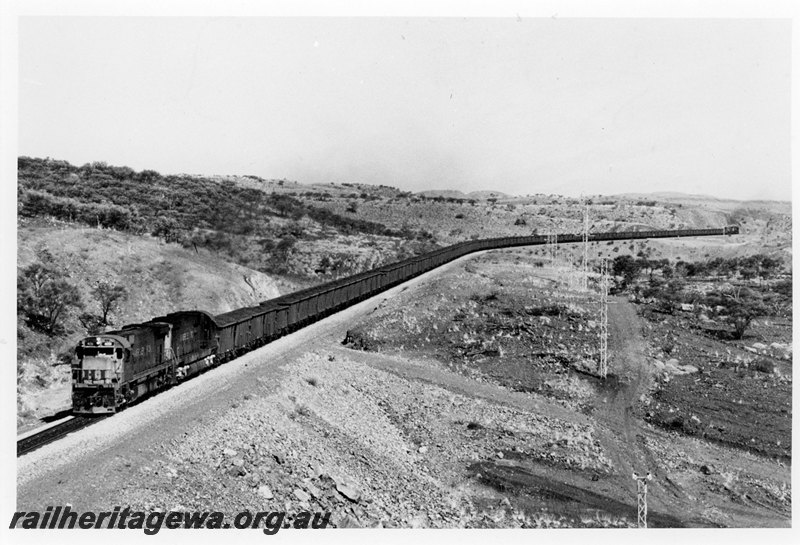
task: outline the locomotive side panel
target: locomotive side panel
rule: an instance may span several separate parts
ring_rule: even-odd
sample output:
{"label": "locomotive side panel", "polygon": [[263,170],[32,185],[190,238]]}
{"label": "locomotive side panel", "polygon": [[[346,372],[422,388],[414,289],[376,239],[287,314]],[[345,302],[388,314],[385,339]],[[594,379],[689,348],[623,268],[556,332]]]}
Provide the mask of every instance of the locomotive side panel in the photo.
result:
{"label": "locomotive side panel", "polygon": [[217,325],[212,315],[199,311],[184,311],[174,313],[154,319],[158,321],[172,324],[172,336],[171,356],[174,360],[177,367],[185,366],[199,360],[215,356],[217,349]]}
{"label": "locomotive side panel", "polygon": [[137,379],[164,365],[167,359],[171,359],[171,339],[170,324],[150,322],[142,325],[124,329],[116,333],[130,342],[130,361],[128,365],[129,380]]}

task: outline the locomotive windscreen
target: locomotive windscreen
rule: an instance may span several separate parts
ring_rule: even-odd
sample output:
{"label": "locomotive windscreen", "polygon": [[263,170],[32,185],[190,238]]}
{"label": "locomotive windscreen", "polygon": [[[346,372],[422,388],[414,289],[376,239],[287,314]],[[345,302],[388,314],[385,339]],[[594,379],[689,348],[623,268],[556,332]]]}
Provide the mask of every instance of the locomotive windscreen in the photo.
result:
{"label": "locomotive windscreen", "polygon": [[[113,355],[115,349],[112,347],[100,347],[96,348],[86,347],[83,350],[83,355],[86,356],[103,355],[101,354]],[[117,350],[121,352],[121,349],[117,349]]]}

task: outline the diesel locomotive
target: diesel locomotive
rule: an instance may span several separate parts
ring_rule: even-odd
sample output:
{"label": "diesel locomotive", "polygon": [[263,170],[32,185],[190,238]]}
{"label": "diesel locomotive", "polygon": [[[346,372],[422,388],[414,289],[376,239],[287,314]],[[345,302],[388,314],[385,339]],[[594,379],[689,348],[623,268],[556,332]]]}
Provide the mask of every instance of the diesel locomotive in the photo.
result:
{"label": "diesel locomotive", "polygon": [[[215,316],[203,311],[182,311],[155,318],[145,323],[125,326],[119,330],[84,338],[77,345],[72,366],[72,394],[73,412],[77,414],[102,414],[113,413],[146,395],[179,382],[293,331],[466,254],[483,250],[545,244],[548,237],[535,235],[467,241],[290,294]],[[729,235],[739,234],[738,225],[719,228],[658,231],[637,231],[594,233],[589,235],[589,241]],[[582,234],[559,234],[556,243],[577,243],[583,240]]]}

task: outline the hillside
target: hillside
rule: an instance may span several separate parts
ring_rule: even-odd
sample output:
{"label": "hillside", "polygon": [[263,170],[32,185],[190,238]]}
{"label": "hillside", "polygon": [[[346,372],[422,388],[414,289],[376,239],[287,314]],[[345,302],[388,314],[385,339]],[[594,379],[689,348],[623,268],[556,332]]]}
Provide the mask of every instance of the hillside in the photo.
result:
{"label": "hillside", "polygon": [[[151,237],[138,236],[118,231],[40,221],[23,223],[18,230],[18,267],[22,269],[39,260],[46,253],[52,255],[55,264],[79,291],[83,311],[99,313],[98,302],[90,290],[101,280],[124,286],[128,295],[109,316],[112,327],[146,321],[156,316],[182,309],[201,309],[214,313],[220,313],[278,296],[282,292],[292,291],[295,286],[283,280],[224,261],[206,251],[195,251]],[[68,385],[69,365],[53,365],[71,354],[77,340],[87,334],[78,318],[79,312],[72,312],[66,316],[63,334],[52,338],[18,323],[18,375],[20,414],[27,415],[50,412],[68,405],[68,398],[62,390]],[[56,395],[56,400],[48,399],[50,387],[61,388]]]}
{"label": "hillside", "polygon": [[[332,187],[324,192],[288,192],[305,202],[328,209],[335,214],[345,214],[354,209],[359,217],[369,221],[379,220],[391,229],[426,230],[441,244],[450,244],[469,239],[498,236],[521,236],[533,233],[576,233],[582,230],[582,210],[577,199],[548,195],[486,200],[399,193],[393,197],[374,197],[364,193],[346,195]],[[642,198],[595,197],[588,199],[591,232],[666,229],[710,228],[733,224],[740,225],[742,235],[733,239],[649,241],[635,251],[650,250],[652,257],[679,259],[700,259],[718,257],[737,257],[766,252],[782,258],[790,267],[791,257],[791,206],[787,203],[749,202],[728,203],[724,206],[711,206],[705,202],[696,205]]]}
{"label": "hillside", "polygon": [[42,249],[47,249],[78,283],[85,300],[91,299],[87,287],[103,277],[117,283],[124,282],[129,294],[129,302],[114,316],[118,323],[128,323],[142,321],[177,308],[199,308],[214,313],[226,312],[253,302],[275,297],[294,288],[291,284],[256,271],[220,260],[206,251],[195,251],[151,237],[141,237],[113,230],[65,225],[58,226],[36,225],[26,226],[18,231],[18,266],[23,267],[34,261]]}
{"label": "hillside", "polygon": [[[553,233],[578,233],[582,228],[582,209],[577,199],[541,194],[518,197],[490,191],[471,192],[432,190],[415,194],[389,186],[354,183],[303,184],[288,180],[267,180],[254,176],[163,175],[151,170],[140,171],[98,162],[77,167],[64,161],[20,157],[18,163],[18,273],[49,255],[66,283],[76,288],[81,305],[65,310],[58,331],[43,331],[20,319],[18,358],[21,414],[32,414],[49,404],[31,400],[31,395],[55,384],[66,385],[66,362],[76,340],[87,333],[87,324],[79,319],[82,313],[99,314],[98,304],[91,291],[101,281],[125,287],[126,294],[110,315],[111,326],[148,320],[157,315],[181,309],[200,309],[215,313],[245,306],[286,292],[369,269],[441,246],[476,238]],[[740,202],[702,196],[673,194],[592,196],[588,200],[592,231],[699,228],[739,224],[741,236],[591,244],[589,260],[627,254],[690,261],[743,257],[765,253],[778,258],[791,270],[791,203],[754,201]],[[561,248],[561,255],[575,262],[581,257],[578,246]],[[544,248],[536,248],[534,254],[543,256]]]}
{"label": "hillside", "polygon": [[[107,227],[136,234],[150,234],[189,248],[205,248],[226,260],[270,274],[287,275],[308,283],[349,275],[442,245],[480,237],[528,235],[532,233],[579,232],[582,228],[582,212],[579,199],[540,194],[519,197],[488,191],[465,193],[453,190],[431,190],[415,194],[390,187],[355,183],[303,184],[287,180],[265,180],[256,176],[165,176],[153,171],[136,172],[128,168],[95,163],[77,167],[63,161],[22,157],[19,161],[19,212],[22,217],[53,217],[69,222]],[[588,197],[592,231],[609,231],[719,227],[728,224],[740,224],[744,238],[713,246],[712,254],[729,257],[769,251],[789,260],[791,249],[791,203],[762,201],[742,202],[703,196],[667,193]],[[653,256],[684,257],[674,245],[652,244]],[[705,252],[693,252],[690,243],[686,253],[702,258]]]}
{"label": "hillside", "polygon": [[[111,166],[98,162],[76,167],[64,161],[20,157],[18,161],[18,213],[21,218],[46,217],[77,224],[108,228],[138,235],[149,234],[188,248],[205,248],[228,261],[267,273],[313,278],[321,275],[335,277],[352,274],[374,265],[423,252],[431,247],[430,234],[418,231],[390,229],[379,221],[369,221],[346,211],[339,215],[326,208],[304,203],[290,194],[246,183],[240,184],[223,177],[165,176],[151,170],[137,172],[127,167]],[[379,254],[360,259],[338,259],[345,265],[337,268],[325,263],[308,263],[303,259],[296,259],[297,249],[312,246],[319,240],[330,241],[352,250],[351,254],[370,253],[373,247],[385,248]],[[276,181],[275,186],[284,186],[284,181]],[[334,261],[341,257],[332,252]]]}

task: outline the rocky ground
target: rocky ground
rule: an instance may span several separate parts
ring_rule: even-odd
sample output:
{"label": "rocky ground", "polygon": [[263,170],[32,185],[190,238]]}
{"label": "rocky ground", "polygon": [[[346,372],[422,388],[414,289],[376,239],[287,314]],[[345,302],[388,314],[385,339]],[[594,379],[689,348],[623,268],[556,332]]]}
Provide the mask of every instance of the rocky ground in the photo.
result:
{"label": "rocky ground", "polygon": [[[624,483],[620,477],[646,467],[659,476],[667,494],[655,525],[771,525],[790,513],[790,488],[787,469],[791,454],[791,344],[786,340],[785,321],[764,319],[753,331],[764,343],[730,343],[704,338],[677,320],[644,320],[636,316],[635,306],[619,298],[609,308],[611,373],[606,381],[596,379],[597,339],[597,296],[569,289],[570,275],[564,270],[552,270],[528,250],[490,253],[435,281],[421,290],[423,297],[398,298],[397,308],[351,329],[346,343],[361,350],[433,356],[434,361],[471,379],[546,397],[570,410],[586,414],[613,469],[607,479],[593,473],[593,482],[580,483],[580,469],[573,466],[568,484],[578,480],[569,491],[555,482],[545,462],[534,455],[523,456],[515,469],[491,469],[491,461],[472,467],[484,482],[519,498],[537,498],[519,503],[523,509],[535,507],[563,517],[600,502],[587,491],[604,490],[604,515],[610,518],[625,511]],[[677,331],[669,356],[663,352],[666,331]],[[739,460],[723,444],[757,454]],[[688,504],[698,498],[709,502],[701,516]],[[673,471],[690,469],[681,486],[675,484]],[[745,371],[745,362],[762,361]],[[764,323],[773,337],[765,338]],[[688,436],[699,437],[702,441],[688,441]],[[756,514],[761,507],[773,512]]]}
{"label": "rocky ground", "polygon": [[529,526],[536,523],[506,503],[499,509],[506,512],[499,520],[496,506],[491,512],[476,500],[469,468],[480,461],[529,456],[532,452],[545,453],[549,463],[606,472],[609,465],[592,436],[590,427],[543,416],[488,400],[478,400],[435,385],[415,382],[348,357],[345,351],[337,350],[327,354],[306,354],[282,369],[289,378],[274,395],[244,399],[222,419],[184,434],[168,452],[171,464],[143,469],[162,476],[161,486],[145,489],[137,488],[122,496],[133,505],[154,507],[154,497],[163,505],[199,509],[222,490],[236,493],[230,507],[330,511],[336,526],[397,527],[464,527]]}
{"label": "rocky ground", "polygon": [[[230,514],[243,510],[330,511],[336,527],[631,527],[636,523],[635,485],[630,472],[651,470],[650,526],[788,526],[791,519],[790,459],[771,457],[644,420],[665,369],[669,367],[673,383],[699,362],[668,363],[649,356],[654,336],[629,302],[616,298],[609,311],[611,373],[605,382],[596,377],[597,324],[592,324],[598,297],[571,288],[569,271],[544,265],[526,250],[487,253],[458,261],[260,349],[19,460],[18,509],[62,502],[85,508],[116,504],[145,509],[218,509]],[[87,488],[86,477],[103,474]]]}
{"label": "rocky ground", "polygon": [[379,317],[352,328],[345,340],[346,346],[367,351],[394,351],[411,355],[429,355],[446,367],[478,381],[488,381],[513,390],[543,394],[560,401],[569,408],[580,409],[581,402],[595,395],[596,381],[591,378],[596,369],[598,324],[594,315],[598,304],[593,295],[567,290],[555,278],[551,269],[544,273],[544,261],[531,257],[530,253],[514,255],[510,260],[502,254],[493,253],[472,261],[462,269],[430,283],[416,293],[400,297],[395,311],[383,312]]}
{"label": "rocky ground", "polygon": [[645,415],[648,420],[660,426],[786,461],[791,461],[792,383],[791,319],[776,317],[767,317],[756,321],[742,341],[720,340],[721,325],[708,320],[700,324],[693,313],[679,311],[674,315],[646,311],[646,334],[652,341],[651,355],[659,372]]}

